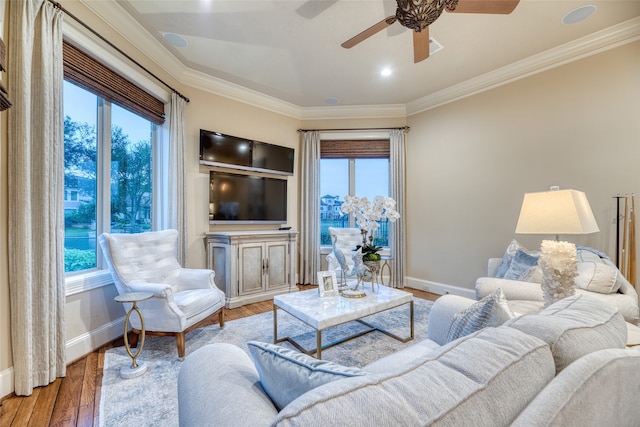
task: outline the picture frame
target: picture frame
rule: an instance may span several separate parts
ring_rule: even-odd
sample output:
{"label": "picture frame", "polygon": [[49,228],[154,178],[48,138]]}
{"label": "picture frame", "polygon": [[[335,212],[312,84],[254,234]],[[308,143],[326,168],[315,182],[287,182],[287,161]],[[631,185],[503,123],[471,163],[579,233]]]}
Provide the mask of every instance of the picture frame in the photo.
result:
{"label": "picture frame", "polygon": [[335,296],[339,295],[338,284],[336,279],[336,275],[335,271],[320,271],[317,273],[318,279],[318,285],[319,293],[320,297],[324,297]]}

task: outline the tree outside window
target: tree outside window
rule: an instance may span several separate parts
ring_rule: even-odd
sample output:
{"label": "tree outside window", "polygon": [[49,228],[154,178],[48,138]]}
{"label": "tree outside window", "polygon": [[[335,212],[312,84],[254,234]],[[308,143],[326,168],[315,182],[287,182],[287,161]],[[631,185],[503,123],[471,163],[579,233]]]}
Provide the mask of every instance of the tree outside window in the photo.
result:
{"label": "tree outside window", "polygon": [[[151,229],[152,176],[152,159],[151,138],[154,124],[122,108],[107,102],[69,82],[64,81],[64,144],[65,166],[64,174],[65,194],[64,202],[65,222],[65,272],[69,273],[97,268],[96,236],[105,231],[125,233],[137,233]],[[111,129],[110,135],[103,137],[96,131],[101,127]],[[110,221],[105,224],[103,212],[109,212]],[[105,164],[111,166],[105,169],[97,166]],[[109,191],[101,190],[108,186],[100,183],[108,183]]]}

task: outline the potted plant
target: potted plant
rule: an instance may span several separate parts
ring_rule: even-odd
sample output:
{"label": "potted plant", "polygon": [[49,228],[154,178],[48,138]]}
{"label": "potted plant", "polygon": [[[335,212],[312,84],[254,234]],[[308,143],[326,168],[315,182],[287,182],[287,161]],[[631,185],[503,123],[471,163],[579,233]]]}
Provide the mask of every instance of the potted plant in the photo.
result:
{"label": "potted plant", "polygon": [[362,245],[357,245],[355,250],[361,249],[364,262],[380,262],[380,256],[379,251],[383,248],[374,244],[374,240],[375,234],[380,225],[379,221],[386,219],[392,222],[401,217],[395,208],[396,203],[391,197],[377,196],[370,202],[367,197],[349,196],[345,196],[341,211],[342,214],[354,214],[357,226],[361,229],[363,240]]}

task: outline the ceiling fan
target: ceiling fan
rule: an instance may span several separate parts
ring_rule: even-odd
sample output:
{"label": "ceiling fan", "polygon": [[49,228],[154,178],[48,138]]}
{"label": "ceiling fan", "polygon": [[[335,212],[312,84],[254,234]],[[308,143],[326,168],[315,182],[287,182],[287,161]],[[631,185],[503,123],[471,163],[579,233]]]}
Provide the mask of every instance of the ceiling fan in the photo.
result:
{"label": "ceiling fan", "polygon": [[356,45],[398,21],[403,26],[413,30],[414,63],[417,63],[429,57],[429,25],[437,19],[445,9],[449,12],[463,13],[508,14],[512,12],[520,0],[396,0],[397,4],[396,14],[386,18],[344,42],[341,46],[348,49]]}

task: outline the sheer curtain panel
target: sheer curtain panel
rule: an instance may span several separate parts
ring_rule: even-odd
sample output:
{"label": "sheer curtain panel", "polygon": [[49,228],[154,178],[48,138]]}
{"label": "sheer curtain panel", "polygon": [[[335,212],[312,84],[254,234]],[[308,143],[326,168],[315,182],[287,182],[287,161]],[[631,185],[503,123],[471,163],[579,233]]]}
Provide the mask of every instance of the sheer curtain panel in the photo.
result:
{"label": "sheer curtain panel", "polygon": [[178,260],[182,266],[186,267],[187,257],[188,239],[186,215],[185,176],[185,144],[184,109],[186,101],[176,93],[174,91],[171,98],[170,118],[169,189],[169,228],[177,229],[179,233],[178,250]]}
{"label": "sheer curtain panel", "polygon": [[64,265],[63,171],[64,165],[62,93],[63,74],[61,12],[45,0],[13,0],[9,2],[9,37],[8,88],[15,101],[8,115],[9,251],[9,272],[11,307],[11,329],[15,395],[30,395],[35,387],[49,384],[66,373],[64,312],[65,308]]}
{"label": "sheer curtain panel", "polygon": [[315,284],[317,280],[317,274],[320,264],[319,202],[320,198],[319,189],[320,136],[319,131],[305,131],[302,135],[302,145],[301,150],[302,158],[301,191],[300,256],[300,274],[299,283],[304,284]]}
{"label": "sheer curtain panel", "polygon": [[390,196],[396,201],[396,209],[401,215],[400,219],[395,222],[391,228],[390,243],[392,254],[391,268],[393,277],[395,281],[394,286],[400,288],[405,288],[405,276],[406,224],[405,193],[405,131],[398,129],[392,129],[390,132],[390,158],[391,192]]}

